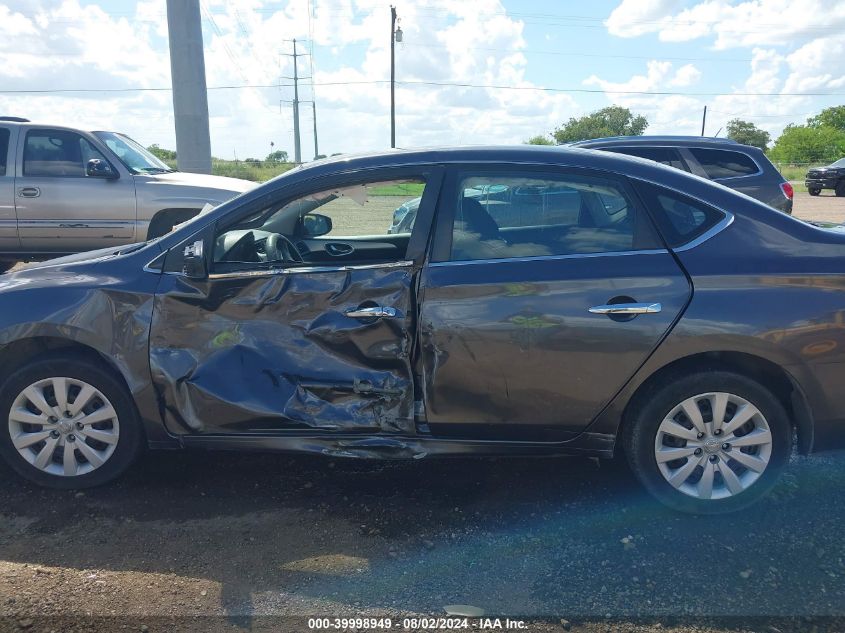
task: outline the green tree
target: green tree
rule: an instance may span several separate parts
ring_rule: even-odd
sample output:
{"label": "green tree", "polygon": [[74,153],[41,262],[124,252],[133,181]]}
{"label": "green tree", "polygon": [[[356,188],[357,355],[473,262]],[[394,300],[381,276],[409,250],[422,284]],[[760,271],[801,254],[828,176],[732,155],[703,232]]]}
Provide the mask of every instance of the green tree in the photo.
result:
{"label": "green tree", "polygon": [[739,119],[733,119],[726,124],[727,137],[740,143],[747,145],[755,146],[763,150],[766,149],[771,139],[770,134],[766,131],[759,128],[753,123]]}
{"label": "green tree", "polygon": [[845,131],[829,126],[814,127],[807,125],[797,125],[791,124],[786,127],[769,152],[770,159],[781,164],[814,163],[828,163],[845,156]]}
{"label": "green tree", "polygon": [[271,163],[288,163],[288,153],[282,150],[277,150],[267,155],[266,162]]}
{"label": "green tree", "polygon": [[635,115],[627,108],[621,106],[613,105],[579,118],[571,118],[565,124],[554,131],[553,136],[557,144],[610,136],[638,136],[643,134],[648,125],[647,119],[641,115]]}
{"label": "green tree", "polygon": [[153,144],[147,148],[148,151],[158,158],[163,161],[175,161],[177,157],[176,151],[166,149],[162,148],[157,144]]}
{"label": "green tree", "polygon": [[808,119],[807,123],[809,127],[817,128],[822,127],[830,127],[838,130],[845,131],[845,106],[833,106],[823,110],[817,115]]}
{"label": "green tree", "polygon": [[555,141],[546,135],[535,135],[524,142],[532,145],[555,145]]}

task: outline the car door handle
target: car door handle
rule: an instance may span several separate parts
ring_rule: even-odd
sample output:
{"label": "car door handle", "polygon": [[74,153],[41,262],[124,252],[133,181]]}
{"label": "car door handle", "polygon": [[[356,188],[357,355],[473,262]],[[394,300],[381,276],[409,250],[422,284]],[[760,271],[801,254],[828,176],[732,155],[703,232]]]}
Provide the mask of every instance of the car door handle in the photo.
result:
{"label": "car door handle", "polygon": [[41,192],[39,188],[35,187],[25,187],[18,190],[18,197],[34,198],[40,196]]}
{"label": "car door handle", "polygon": [[362,319],[395,318],[399,315],[399,311],[392,307],[371,306],[369,307],[361,307],[349,309],[345,311],[345,315],[351,318]]}
{"label": "car door handle", "polygon": [[618,304],[609,304],[596,306],[589,308],[589,312],[593,314],[628,315],[649,314],[653,314],[661,312],[663,306],[659,303],[622,303]]}

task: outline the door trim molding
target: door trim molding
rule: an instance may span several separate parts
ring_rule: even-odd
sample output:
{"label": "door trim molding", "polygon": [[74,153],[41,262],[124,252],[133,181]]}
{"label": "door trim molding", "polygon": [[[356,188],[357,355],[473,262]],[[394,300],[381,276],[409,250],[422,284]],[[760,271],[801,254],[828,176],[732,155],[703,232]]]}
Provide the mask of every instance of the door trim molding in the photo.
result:
{"label": "door trim molding", "polygon": [[331,272],[343,272],[359,270],[369,270],[399,268],[408,268],[414,266],[414,261],[405,260],[396,262],[359,265],[327,266],[300,266],[251,271],[237,271],[229,273],[213,273],[208,275],[208,280],[239,278],[248,278],[290,274],[301,274]]}

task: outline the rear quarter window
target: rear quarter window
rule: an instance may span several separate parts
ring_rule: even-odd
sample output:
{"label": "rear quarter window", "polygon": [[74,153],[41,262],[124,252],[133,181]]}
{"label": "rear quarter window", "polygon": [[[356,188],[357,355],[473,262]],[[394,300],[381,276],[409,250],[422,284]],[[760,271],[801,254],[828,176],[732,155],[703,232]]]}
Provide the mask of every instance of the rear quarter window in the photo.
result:
{"label": "rear quarter window", "polygon": [[9,130],[0,128],[0,176],[6,175],[7,158],[10,135]]}
{"label": "rear quarter window", "polygon": [[709,178],[718,179],[746,176],[758,173],[761,169],[750,156],[740,152],[720,149],[690,148],[689,150],[693,156],[699,163]]}
{"label": "rear quarter window", "polygon": [[680,247],[698,238],[719,223],[726,216],[723,212],[691,198],[667,189],[652,184],[643,184],[641,192],[660,232],[669,247],[674,248]]}

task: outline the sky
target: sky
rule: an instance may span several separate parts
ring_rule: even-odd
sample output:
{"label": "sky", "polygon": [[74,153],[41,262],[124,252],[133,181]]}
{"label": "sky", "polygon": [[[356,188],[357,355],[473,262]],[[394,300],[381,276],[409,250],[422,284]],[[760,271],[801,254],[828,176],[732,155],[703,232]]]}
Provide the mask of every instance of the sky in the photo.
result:
{"label": "sky", "polygon": [[[396,47],[397,146],[408,147],[465,144],[514,144],[551,131],[570,119],[616,103],[648,118],[648,133],[700,134],[703,106],[708,105],[706,135],[724,134],[725,123],[734,117],[750,120],[776,137],[789,122],[801,123],[827,106],[845,104],[845,0],[432,0],[394,0],[404,38]],[[273,148],[293,152],[292,39],[298,40],[300,88],[303,160],[314,156],[311,99],[316,102],[319,150],[323,155],[389,148],[390,0],[201,0],[212,153],[219,158],[264,158]],[[0,114],[21,116],[40,122],[125,132],[143,144],[175,148],[165,0],[0,0]]]}

